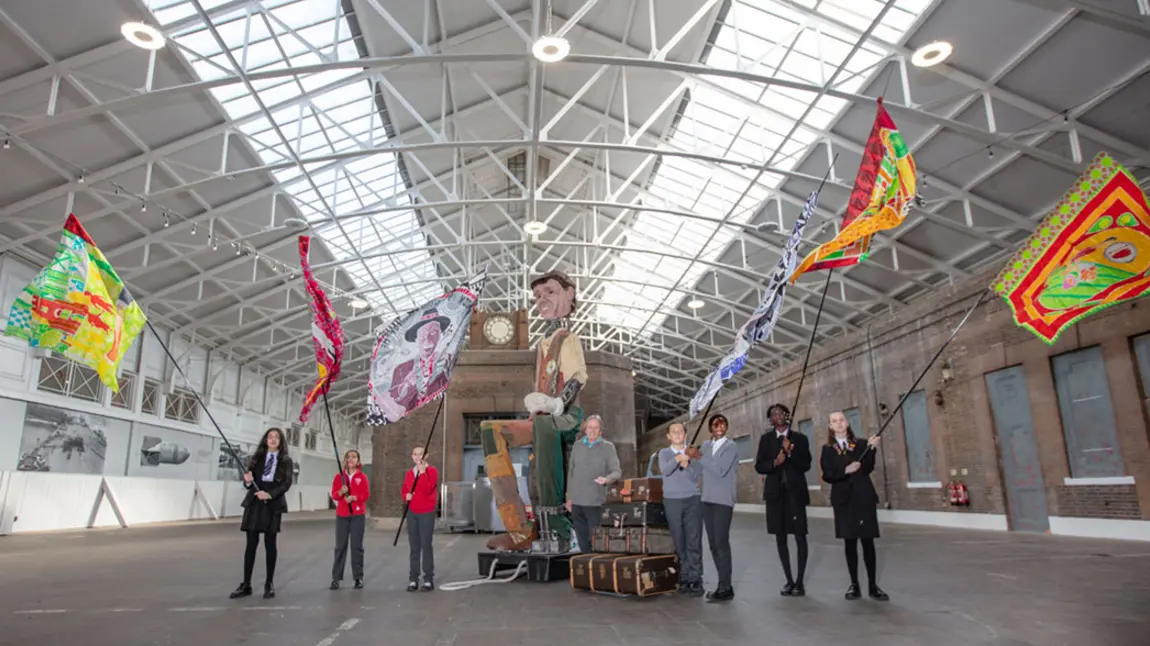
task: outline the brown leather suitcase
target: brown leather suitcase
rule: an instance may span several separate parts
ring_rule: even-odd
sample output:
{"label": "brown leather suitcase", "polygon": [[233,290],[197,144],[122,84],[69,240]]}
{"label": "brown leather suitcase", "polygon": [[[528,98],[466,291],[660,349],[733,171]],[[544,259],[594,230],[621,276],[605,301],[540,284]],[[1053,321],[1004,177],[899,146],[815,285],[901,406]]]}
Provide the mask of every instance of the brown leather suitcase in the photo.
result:
{"label": "brown leather suitcase", "polygon": [[[625,530],[627,535],[624,547],[627,554],[645,554],[649,555],[672,554],[677,552],[669,529],[653,527],[632,527]],[[612,528],[609,531],[619,531]]]}
{"label": "brown leather suitcase", "polygon": [[601,506],[600,525],[608,527],[667,527],[668,523],[663,503],[647,502],[634,502],[632,503],[607,503]]}
{"label": "brown leather suitcase", "polygon": [[659,478],[636,478],[617,481],[607,487],[605,503],[631,502],[663,502],[663,480]]}
{"label": "brown leather suitcase", "polygon": [[631,555],[615,558],[612,562],[614,573],[614,592],[618,594],[627,594],[643,597],[672,593],[678,589],[679,577],[679,566],[676,554],[668,555]]}
{"label": "brown leather suitcase", "polygon": [[[624,555],[616,554],[582,553],[571,556],[569,560],[571,586],[576,589],[595,590],[595,571],[597,567],[600,571],[600,591],[613,591],[613,569],[611,565],[613,560]],[[611,590],[602,589],[607,585],[611,586]]]}
{"label": "brown leather suitcase", "polygon": [[590,551],[600,553],[613,553],[618,554],[627,553],[631,553],[628,548],[629,536],[629,531],[625,528],[596,527],[592,529],[592,543]]}

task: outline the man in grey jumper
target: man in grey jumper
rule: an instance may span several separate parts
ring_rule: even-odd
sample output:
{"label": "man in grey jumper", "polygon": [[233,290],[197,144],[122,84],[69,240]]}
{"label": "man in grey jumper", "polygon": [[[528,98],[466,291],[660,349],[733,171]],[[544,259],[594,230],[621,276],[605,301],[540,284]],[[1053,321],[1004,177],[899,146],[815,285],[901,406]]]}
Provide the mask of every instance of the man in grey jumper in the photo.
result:
{"label": "man in grey jumper", "polygon": [[712,556],[718,573],[718,587],[705,595],[708,601],[727,601],[734,598],[732,583],[732,559],[730,543],[730,531],[736,499],[739,452],[734,442],[726,437],[728,422],[725,416],[716,414],[708,420],[712,439],[705,442],[701,450],[693,448],[688,450],[690,457],[701,462],[703,482],[702,495],[704,523]]}
{"label": "man in grey jumper", "polygon": [[606,487],[621,477],[621,470],[615,446],[601,437],[602,421],[599,415],[591,415],[583,422],[584,434],[582,440],[576,441],[571,450],[568,468],[566,488],[567,495],[566,508],[571,515],[579,549],[583,552],[591,552],[591,528],[599,525],[601,514],[601,507],[605,499]]}
{"label": "man in grey jumper", "polygon": [[702,539],[702,507],[699,488],[699,477],[702,471],[699,461],[691,460],[686,451],[686,429],[682,423],[672,423],[666,433],[671,445],[657,452],[660,470],[663,475],[663,502],[672,536],[682,569],[679,593],[695,597],[703,596]]}

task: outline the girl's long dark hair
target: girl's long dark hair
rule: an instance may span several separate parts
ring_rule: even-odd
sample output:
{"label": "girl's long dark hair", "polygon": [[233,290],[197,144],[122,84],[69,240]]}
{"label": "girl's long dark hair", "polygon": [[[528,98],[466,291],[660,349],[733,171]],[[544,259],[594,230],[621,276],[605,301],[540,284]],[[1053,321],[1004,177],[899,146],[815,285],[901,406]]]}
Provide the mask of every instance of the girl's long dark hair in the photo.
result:
{"label": "girl's long dark hair", "polygon": [[[833,430],[828,424],[828,434],[826,444],[833,447],[836,443],[835,435]],[[847,438],[848,444],[855,443],[857,439],[848,421],[847,430]]]}
{"label": "girl's long dark hair", "polygon": [[277,449],[279,460],[277,464],[277,470],[279,464],[284,464],[286,460],[290,458],[285,435],[282,430],[276,427],[271,427],[265,431],[259,443],[258,447],[249,464],[248,470],[255,475],[262,472],[268,451],[268,437],[270,433],[274,432],[278,434],[279,438],[279,448]]}

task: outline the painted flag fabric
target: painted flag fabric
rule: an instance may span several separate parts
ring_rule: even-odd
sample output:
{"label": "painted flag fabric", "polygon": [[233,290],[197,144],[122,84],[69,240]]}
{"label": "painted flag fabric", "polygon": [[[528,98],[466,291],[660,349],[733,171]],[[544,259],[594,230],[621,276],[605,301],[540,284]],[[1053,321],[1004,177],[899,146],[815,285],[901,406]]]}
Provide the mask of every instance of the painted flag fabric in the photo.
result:
{"label": "painted flag fabric", "polygon": [[9,313],[5,335],[25,340],[31,348],[52,351],[94,369],[103,383],[114,392],[118,392],[118,373],[121,360],[146,324],[146,317],[114,269],[74,215],[69,214],[55,255],[17,297]]}
{"label": "painted flag fabric", "polygon": [[1053,344],[1062,332],[1078,321],[1104,309],[1142,296],[1150,286],[1150,207],[1134,176],[1106,153],[1100,153],[1049,214],[1009,260],[991,285],[993,291],[1003,297],[1013,312],[1015,323],[1031,332],[1048,344]]}
{"label": "painted flag fabric", "polygon": [[331,385],[339,376],[344,349],[344,334],[328,297],[314,277],[309,263],[310,243],[310,236],[299,236],[298,245],[300,260],[312,318],[311,324],[313,343],[316,353],[318,372],[317,382],[305,396],[299,417],[300,423],[306,423],[312,408],[320,397],[328,393]]}
{"label": "painted flag fabric", "polygon": [[447,389],[457,360],[470,326],[472,314],[487,280],[487,268],[483,272],[450,292],[433,299],[396,320],[379,334],[372,358],[369,372],[367,418],[370,425],[383,425],[397,422],[425,404],[442,396]]}
{"label": "painted flag fabric", "polygon": [[868,256],[871,239],[875,233],[897,227],[904,221],[916,195],[917,183],[915,163],[899,130],[883,106],[881,97],[878,101],[876,118],[866,145],[848,207],[838,235],[811,252],[801,263],[791,279],[792,283],[806,272],[849,266],[862,262]]}
{"label": "painted flag fabric", "polygon": [[734,347],[720,362],[719,366],[712,371],[692,399],[690,405],[690,417],[696,417],[717,394],[725,382],[736,374],[745,366],[749,352],[753,346],[769,337],[780,316],[789,278],[796,269],[797,250],[802,238],[803,231],[817,207],[819,193],[817,189],[811,193],[793,227],[791,235],[785,244],[780,259],[772,272],[760,303],[736,336]]}

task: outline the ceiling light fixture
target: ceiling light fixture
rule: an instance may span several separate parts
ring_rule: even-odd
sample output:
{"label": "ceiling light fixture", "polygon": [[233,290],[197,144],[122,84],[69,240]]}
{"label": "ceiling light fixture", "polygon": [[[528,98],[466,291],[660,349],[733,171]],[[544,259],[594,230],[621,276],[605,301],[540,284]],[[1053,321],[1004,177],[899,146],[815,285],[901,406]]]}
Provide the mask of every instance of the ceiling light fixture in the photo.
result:
{"label": "ceiling light fixture", "polygon": [[549,36],[541,36],[534,44],[532,48],[532,53],[537,60],[547,63],[557,62],[563,60],[570,52],[570,45],[567,40],[559,36]]}
{"label": "ceiling light fixture", "polygon": [[693,299],[687,303],[687,306],[692,309],[695,310],[702,308],[705,304],[703,300],[695,298],[697,299]]}
{"label": "ceiling light fixture", "polygon": [[125,39],[134,45],[147,50],[158,50],[164,47],[166,40],[163,34],[156,28],[141,22],[127,22],[122,25],[121,32]]}
{"label": "ceiling light fixture", "polygon": [[349,301],[349,305],[354,309],[363,309],[369,307],[370,304],[365,300],[361,298],[354,298]]}
{"label": "ceiling light fixture", "polygon": [[949,58],[953,51],[953,47],[951,43],[944,41],[935,41],[924,46],[915,51],[911,60],[912,64],[918,67],[923,68],[931,67],[940,63]]}
{"label": "ceiling light fixture", "polygon": [[537,221],[532,221],[524,224],[524,231],[531,235],[539,235],[548,229],[544,223]]}

